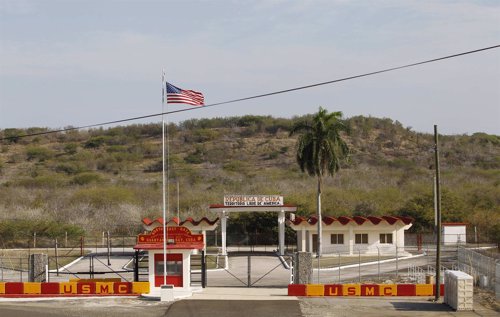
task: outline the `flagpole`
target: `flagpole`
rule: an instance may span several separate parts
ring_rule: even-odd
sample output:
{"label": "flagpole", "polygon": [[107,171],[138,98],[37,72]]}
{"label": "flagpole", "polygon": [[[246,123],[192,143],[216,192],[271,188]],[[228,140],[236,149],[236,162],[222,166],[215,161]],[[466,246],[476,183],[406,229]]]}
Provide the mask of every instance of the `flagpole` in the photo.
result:
{"label": "flagpole", "polygon": [[163,68],[162,70],[162,194],[163,204],[162,208],[163,214],[163,273],[164,277],[163,281],[163,285],[166,285],[167,267],[167,258],[166,254],[167,244],[167,234],[166,225],[167,221],[166,212],[166,203],[165,180],[165,121],[164,117],[165,109],[164,110],[165,104],[165,91],[166,87],[165,80],[165,73]]}

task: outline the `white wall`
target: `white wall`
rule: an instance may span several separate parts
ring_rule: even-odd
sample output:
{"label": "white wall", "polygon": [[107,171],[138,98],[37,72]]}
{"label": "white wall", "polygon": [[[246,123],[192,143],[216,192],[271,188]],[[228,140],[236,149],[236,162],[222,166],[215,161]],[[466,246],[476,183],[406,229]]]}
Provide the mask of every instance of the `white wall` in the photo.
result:
{"label": "white wall", "polygon": [[444,244],[454,244],[461,243],[465,244],[466,242],[466,226],[464,225],[462,226],[443,226],[443,240]]}
{"label": "white wall", "polygon": [[[408,227],[398,223],[391,225],[385,223],[381,223],[377,225],[370,223],[366,223],[362,225],[352,224],[343,225],[336,223],[330,226],[324,225],[322,235],[323,254],[348,253],[355,256],[360,250],[362,254],[372,254],[377,255],[380,249],[380,254],[390,254],[392,255],[396,253],[396,248],[398,248],[398,252],[404,252],[404,232]],[[316,226],[308,226],[307,235],[303,235],[299,234],[303,229],[297,229],[297,236],[299,247],[303,242],[306,246],[306,251],[312,252],[313,248],[312,241],[312,235],[316,233]],[[344,234],[344,244],[331,244],[331,234]],[[355,244],[355,234],[368,234],[368,244]],[[392,243],[380,243],[380,233],[392,234]]]}

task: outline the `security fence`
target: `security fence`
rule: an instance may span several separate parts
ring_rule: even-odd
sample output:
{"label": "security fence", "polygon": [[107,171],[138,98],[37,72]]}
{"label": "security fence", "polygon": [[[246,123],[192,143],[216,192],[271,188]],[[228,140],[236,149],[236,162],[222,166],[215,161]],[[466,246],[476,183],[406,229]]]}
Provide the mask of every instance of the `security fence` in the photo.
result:
{"label": "security fence", "polygon": [[[481,249],[468,249],[461,246],[458,250],[458,269],[467,273],[474,277],[474,285],[489,290],[495,291],[495,286],[498,282],[499,277],[497,276],[497,272],[499,272],[500,260],[500,253],[489,252],[483,255]],[[496,291],[500,293],[500,290]]]}

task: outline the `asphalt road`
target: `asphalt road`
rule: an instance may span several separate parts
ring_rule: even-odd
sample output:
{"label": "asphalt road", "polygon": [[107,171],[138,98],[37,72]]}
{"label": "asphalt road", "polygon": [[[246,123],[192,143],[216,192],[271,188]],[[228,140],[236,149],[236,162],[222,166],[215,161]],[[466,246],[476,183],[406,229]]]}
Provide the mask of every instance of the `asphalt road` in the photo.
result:
{"label": "asphalt road", "polygon": [[166,317],[193,317],[206,316],[229,317],[274,317],[278,316],[297,317],[302,317],[300,306],[298,301],[274,301],[270,300],[266,301],[234,300],[229,301],[211,300],[185,300],[176,302],[169,307]]}

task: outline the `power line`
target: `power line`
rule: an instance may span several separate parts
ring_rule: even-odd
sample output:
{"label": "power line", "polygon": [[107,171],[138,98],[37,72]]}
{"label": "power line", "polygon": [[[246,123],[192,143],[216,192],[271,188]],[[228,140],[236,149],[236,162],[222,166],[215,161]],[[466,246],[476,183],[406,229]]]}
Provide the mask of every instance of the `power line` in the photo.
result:
{"label": "power line", "polygon": [[193,107],[177,110],[129,118],[82,126],[48,131],[17,136],[0,138],[0,141],[18,138],[42,135],[91,128],[101,126],[126,122],[161,116],[164,115],[196,110],[238,102],[292,92],[340,82],[379,74],[393,71],[422,65],[471,54],[477,53],[488,50],[499,48],[500,45],[491,46],[441,57],[413,63],[361,74],[323,82],[288,89],[241,98],[211,104],[200,107]]}

